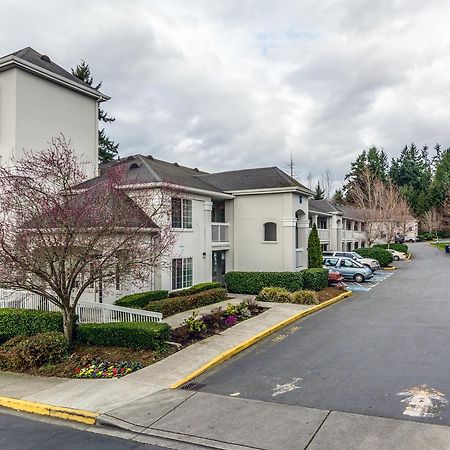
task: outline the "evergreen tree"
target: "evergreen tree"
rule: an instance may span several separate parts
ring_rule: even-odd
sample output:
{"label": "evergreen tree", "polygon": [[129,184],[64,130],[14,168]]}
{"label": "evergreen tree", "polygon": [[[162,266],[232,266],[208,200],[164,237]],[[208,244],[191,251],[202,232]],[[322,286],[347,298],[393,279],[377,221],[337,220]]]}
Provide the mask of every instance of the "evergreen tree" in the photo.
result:
{"label": "evergreen tree", "polygon": [[313,224],[311,231],[308,238],[308,268],[323,268],[323,255],[322,251],[319,237],[317,229],[315,224]]}
{"label": "evergreen tree", "polygon": [[334,204],[338,205],[342,205],[345,204],[345,201],[342,189],[337,189],[334,194],[332,199]]}
{"label": "evergreen tree", "polygon": [[441,209],[449,198],[450,194],[450,148],[439,154],[437,161],[436,162],[434,178],[430,187],[430,200],[433,205]]}
{"label": "evergreen tree", "polygon": [[[104,127],[98,131],[98,145],[99,143],[98,154],[99,162],[101,163],[110,161],[117,155],[119,144],[116,143],[106,135]],[[89,66],[83,59],[80,64],[74,69],[72,69],[72,74],[97,90],[101,88],[102,82],[95,85]],[[98,121],[106,123],[110,123],[115,121],[115,118],[109,116],[104,110],[99,107],[98,112]]]}
{"label": "evergreen tree", "polygon": [[324,199],[325,193],[325,189],[322,188],[319,181],[317,184],[314,193],[314,200],[320,200]]}
{"label": "evergreen tree", "polygon": [[429,199],[428,195],[432,178],[432,166],[428,156],[428,149],[426,146],[420,151],[413,142],[409,147],[405,146],[401,153],[400,157],[392,160],[390,171],[390,176],[393,181],[399,188],[402,193],[407,199],[410,206],[414,213],[421,215],[430,208]]}

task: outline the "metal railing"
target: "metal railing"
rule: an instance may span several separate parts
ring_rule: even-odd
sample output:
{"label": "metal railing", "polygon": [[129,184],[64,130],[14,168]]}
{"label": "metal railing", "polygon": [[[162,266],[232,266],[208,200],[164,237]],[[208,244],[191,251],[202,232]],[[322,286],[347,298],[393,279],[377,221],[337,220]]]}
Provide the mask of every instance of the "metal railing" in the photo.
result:
{"label": "metal railing", "polygon": [[228,232],[229,228],[229,224],[227,223],[212,223],[211,226],[212,235],[211,236],[212,242],[227,242],[229,241]]}
{"label": "metal railing", "polygon": [[[162,314],[158,312],[154,312],[129,308],[106,304],[82,301],[79,301],[76,307],[76,313],[78,316],[79,323],[103,323],[126,322],[162,322]],[[0,308],[28,309],[32,310],[49,311],[61,311],[58,307],[41,296],[36,294],[24,291],[13,291],[0,289]]]}

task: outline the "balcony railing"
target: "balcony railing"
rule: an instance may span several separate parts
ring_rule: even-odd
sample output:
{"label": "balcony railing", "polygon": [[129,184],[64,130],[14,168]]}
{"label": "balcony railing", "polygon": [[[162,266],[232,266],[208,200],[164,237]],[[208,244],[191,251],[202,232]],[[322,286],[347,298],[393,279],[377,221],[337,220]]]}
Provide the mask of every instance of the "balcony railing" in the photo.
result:
{"label": "balcony railing", "polygon": [[[329,241],[330,239],[330,230],[328,229],[317,229],[320,241]],[[310,227],[309,232],[311,232],[311,228]]]}
{"label": "balcony railing", "polygon": [[227,223],[213,223],[211,224],[212,230],[212,242],[229,242],[229,224]]}

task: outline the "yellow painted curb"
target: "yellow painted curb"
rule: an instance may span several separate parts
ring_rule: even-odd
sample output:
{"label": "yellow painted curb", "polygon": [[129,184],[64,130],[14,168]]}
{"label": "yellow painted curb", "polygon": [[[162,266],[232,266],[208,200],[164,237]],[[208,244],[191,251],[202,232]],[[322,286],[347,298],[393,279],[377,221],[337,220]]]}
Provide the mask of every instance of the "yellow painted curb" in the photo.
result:
{"label": "yellow painted curb", "polygon": [[90,425],[96,424],[98,414],[89,411],[60,407],[33,402],[6,397],[0,397],[0,407],[4,407],[26,412],[57,418],[79,422]]}
{"label": "yellow painted curb", "polygon": [[299,312],[288,318],[272,326],[226,351],[217,356],[199,368],[182,379],[174,383],[170,387],[170,389],[176,389],[186,383],[208,370],[225,361],[266,337],[294,322],[301,318],[302,318],[333,304],[352,295],[352,291],[347,291],[329,300],[304,311]]}
{"label": "yellow painted curb", "polygon": [[392,267],[388,266],[389,267],[383,267],[382,270],[395,270],[398,268],[393,266]]}

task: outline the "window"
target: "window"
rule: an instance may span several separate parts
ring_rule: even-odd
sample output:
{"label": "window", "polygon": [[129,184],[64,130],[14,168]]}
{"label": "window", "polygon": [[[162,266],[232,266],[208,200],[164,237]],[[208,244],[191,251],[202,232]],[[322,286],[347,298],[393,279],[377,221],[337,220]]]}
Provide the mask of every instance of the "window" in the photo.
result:
{"label": "window", "polygon": [[347,251],[352,251],[352,247],[351,242],[348,242],[347,245]]}
{"label": "window", "polygon": [[338,259],[336,258],[327,258],[324,260],[324,264],[327,266],[329,266],[333,267],[337,265]]}
{"label": "window", "polygon": [[355,267],[355,265],[351,262],[353,261],[342,259],[340,265],[342,267]]}
{"label": "window", "polygon": [[355,242],[354,245],[354,249],[357,249],[359,247],[359,243],[357,242]]}
{"label": "window", "polygon": [[322,251],[327,251],[328,249],[328,244],[321,244],[321,247]]}
{"label": "window", "polygon": [[321,229],[327,229],[327,219],[325,218],[319,218],[318,224],[318,228]]}
{"label": "window", "polygon": [[365,226],[364,222],[361,222],[360,226],[360,230],[363,231],[365,231]]}
{"label": "window", "polygon": [[272,241],[277,241],[277,227],[276,223],[270,222],[268,222],[264,224],[264,241],[269,241],[274,242]]}
{"label": "window", "polygon": [[192,228],[192,200],[176,198],[172,198],[172,228]]}
{"label": "window", "polygon": [[352,229],[352,223],[350,221],[346,221],[346,230],[351,231]]}
{"label": "window", "polygon": [[298,197],[300,205],[302,202],[303,204],[303,198],[301,195]]}
{"label": "window", "polygon": [[193,282],[193,262],[192,258],[178,258],[172,260],[172,289],[180,289],[192,286]]}
{"label": "window", "polygon": [[361,244],[361,248],[365,248],[365,241],[362,241]]}
{"label": "window", "polygon": [[224,223],[225,221],[225,201],[213,201],[212,204],[212,208],[211,221],[217,223]]}

